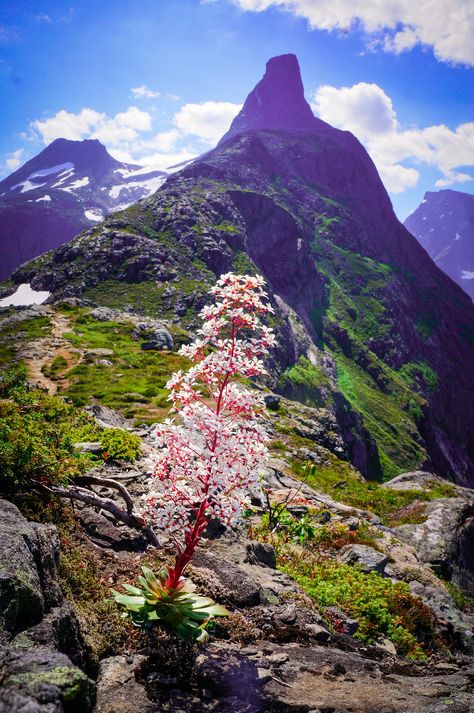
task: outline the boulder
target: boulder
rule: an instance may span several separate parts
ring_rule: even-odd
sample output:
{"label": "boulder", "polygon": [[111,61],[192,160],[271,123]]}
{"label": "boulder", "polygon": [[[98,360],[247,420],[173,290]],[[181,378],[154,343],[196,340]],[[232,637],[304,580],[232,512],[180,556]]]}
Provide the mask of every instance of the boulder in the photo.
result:
{"label": "boulder", "polygon": [[357,544],[355,545],[347,545],[341,549],[338,559],[344,564],[353,565],[357,564],[365,573],[374,571],[383,573],[385,567],[389,560],[387,556],[371,547],[364,545]]}
{"label": "boulder", "polygon": [[28,522],[15,505],[0,499],[0,664],[1,676],[0,713],[88,713],[93,704],[94,685],[75,664],[85,662],[84,648],[77,621],[69,604],[62,594],[58,581],[59,540],[55,526]]}
{"label": "boulder", "polygon": [[59,542],[55,527],[28,522],[14,505],[4,500],[0,500],[0,640],[9,641],[17,631],[40,622],[47,610],[59,604],[62,597],[56,578],[56,566],[59,555]]}
{"label": "boulder", "polygon": [[420,491],[431,490],[434,486],[446,485],[446,481],[440,477],[428,472],[422,471],[415,471],[403,473],[382,484],[381,487],[393,490],[422,490]]}
{"label": "boulder", "polygon": [[91,710],[95,700],[95,687],[92,681],[64,655],[45,647],[36,647],[27,651],[10,651],[0,648],[0,668],[2,675],[0,694],[0,713],[87,713]]}
{"label": "boulder", "polygon": [[256,542],[251,542],[247,544],[247,559],[250,564],[259,564],[268,567],[272,569],[276,569],[276,554],[274,548],[270,545],[266,543]]}
{"label": "boulder", "polygon": [[469,593],[474,595],[474,493],[459,488],[459,497],[433,500],[426,505],[426,519],[423,523],[402,525],[393,529],[398,537],[414,547],[420,561],[430,564],[436,573],[453,582]]}
{"label": "boulder", "polygon": [[136,340],[142,342],[141,348],[145,350],[172,350],[174,344],[172,336],[166,327],[160,323],[155,321],[137,322],[131,336]]}

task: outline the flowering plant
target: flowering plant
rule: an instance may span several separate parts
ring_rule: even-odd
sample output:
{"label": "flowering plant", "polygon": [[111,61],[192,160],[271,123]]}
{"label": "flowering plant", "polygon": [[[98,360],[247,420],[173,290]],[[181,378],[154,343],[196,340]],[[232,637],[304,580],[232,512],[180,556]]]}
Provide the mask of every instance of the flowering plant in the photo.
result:
{"label": "flowering plant", "polygon": [[[169,419],[157,427],[156,436],[160,449],[155,459],[154,486],[146,497],[146,505],[155,526],[168,534],[176,549],[175,563],[161,577],[161,589],[169,593],[183,588],[183,575],[210,520],[217,517],[225,526],[235,524],[250,492],[257,491],[259,478],[257,467],[267,459],[266,433],[259,421],[259,415],[264,407],[261,397],[245,388],[237,380],[265,374],[262,358],[275,342],[273,332],[261,322],[260,316],[274,310],[264,302],[263,278],[229,273],[221,277],[211,290],[216,302],[200,311],[204,322],[193,344],[181,347],[180,352],[194,363],[187,372],[176,372],[167,384],[173,411],[179,413],[180,422]],[[222,616],[222,607],[215,612]]]}

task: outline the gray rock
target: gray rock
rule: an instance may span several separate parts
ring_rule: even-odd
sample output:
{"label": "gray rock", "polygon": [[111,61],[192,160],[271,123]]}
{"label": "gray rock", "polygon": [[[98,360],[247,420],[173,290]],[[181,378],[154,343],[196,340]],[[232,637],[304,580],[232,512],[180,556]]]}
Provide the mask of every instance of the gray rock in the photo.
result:
{"label": "gray rock", "polygon": [[[68,666],[72,667],[71,657],[75,664],[83,665],[86,661],[85,648],[76,618],[68,602],[63,595],[58,583],[59,539],[55,527],[28,522],[14,505],[4,500],[0,500],[0,645],[4,645],[3,664],[10,671],[20,671],[36,664],[31,652],[43,651],[45,662],[48,656],[44,652],[49,651],[54,662],[55,649],[60,649]],[[36,703],[28,702],[27,688],[23,687],[21,696],[27,701],[25,709],[35,711]],[[15,696],[9,695],[1,701],[9,700],[7,710],[23,710],[22,706],[15,709]],[[5,658],[7,645],[9,650],[10,658]]]}
{"label": "gray rock", "polygon": [[226,591],[229,602],[238,607],[250,607],[261,603],[262,599],[262,592],[260,587],[253,578],[246,573],[243,569],[228,560],[199,548],[193,560],[193,566],[207,569],[213,572],[217,579]]}
{"label": "gray rock", "polygon": [[414,471],[401,474],[382,484],[381,487],[393,490],[421,490],[423,491],[432,489],[435,485],[446,485],[446,480],[443,479],[431,473],[423,471]]}
{"label": "gray rock", "polygon": [[137,322],[131,336],[136,340],[142,342],[141,347],[142,349],[151,350],[172,350],[174,345],[172,336],[166,327],[158,322],[155,321]]}
{"label": "gray rock", "polygon": [[257,565],[262,565],[276,570],[276,554],[274,548],[270,545],[266,543],[256,542],[252,542],[247,545],[247,559],[249,563]]}
{"label": "gray rock", "polygon": [[365,573],[376,571],[382,574],[385,567],[389,560],[387,556],[371,547],[364,545],[357,544],[355,545],[347,545],[341,549],[338,558],[342,563],[350,565],[358,565]]}
{"label": "gray rock", "polygon": [[270,410],[274,411],[278,410],[280,405],[281,401],[280,397],[274,394],[267,394],[264,396],[264,400],[266,407]]}
{"label": "gray rock", "polygon": [[127,429],[132,427],[132,422],[124,418],[121,414],[106,406],[97,403],[86,406],[84,410],[88,412],[98,423],[100,425],[104,427],[117,428],[122,428]]}
{"label": "gray rock", "polygon": [[91,710],[95,700],[95,687],[92,681],[64,655],[48,648],[39,646],[27,651],[10,651],[0,648],[0,669],[2,673],[2,683],[0,691],[0,713],[87,713]]}
{"label": "gray rock", "polygon": [[98,307],[91,311],[91,317],[98,321],[115,321],[117,314],[116,310],[111,309],[106,307]]}
{"label": "gray rock", "polygon": [[42,618],[47,609],[59,604],[62,597],[56,578],[56,566],[59,555],[59,542],[55,527],[28,522],[14,505],[4,500],[0,500],[0,640],[8,641],[16,631],[38,623]]}
{"label": "gray rock", "polygon": [[94,348],[86,351],[84,355],[85,359],[92,359],[96,357],[102,357],[113,356],[115,352],[111,349],[105,348]]}
{"label": "gray rock", "polygon": [[78,442],[74,444],[74,448],[79,451],[85,453],[99,454],[104,450],[100,441],[96,441],[94,442]]}
{"label": "gray rock", "polygon": [[459,497],[433,500],[426,505],[426,518],[425,522],[413,525],[409,524],[393,528],[398,537],[414,547],[418,557],[421,562],[429,563],[436,572],[464,589],[470,594],[474,594],[474,493],[459,488]]}
{"label": "gray rock", "polygon": [[145,687],[136,681],[134,671],[140,663],[144,660],[145,656],[114,656],[101,661],[97,683],[97,702],[93,713],[153,713],[156,709],[156,705],[150,701],[146,694]]}

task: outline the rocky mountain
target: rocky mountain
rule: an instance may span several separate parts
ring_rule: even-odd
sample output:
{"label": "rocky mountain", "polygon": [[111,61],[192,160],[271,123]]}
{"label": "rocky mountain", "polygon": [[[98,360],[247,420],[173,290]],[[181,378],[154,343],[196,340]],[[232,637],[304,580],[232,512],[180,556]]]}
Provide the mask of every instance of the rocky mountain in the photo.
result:
{"label": "rocky mountain", "polygon": [[159,187],[166,177],[164,172],[122,163],[112,158],[98,140],[73,141],[65,139],[57,139],[36,156],[0,183],[0,241],[2,256],[0,267],[0,279],[4,279],[22,263],[66,242],[83,230],[101,221],[111,212],[122,209],[151,194]]}
{"label": "rocky mountain", "polygon": [[404,225],[418,240],[441,269],[463,288],[466,293],[474,300],[474,195],[452,190],[444,190],[435,192],[427,192],[419,207],[406,219]]}
{"label": "rocky mountain", "polygon": [[470,298],[439,269],[416,240],[398,220],[371,159],[352,133],[337,130],[312,116],[304,95],[297,60],[292,54],[270,59],[264,78],[250,94],[230,130],[216,148],[168,178],[153,196],[105,220],[51,253],[29,263],[13,274],[8,290],[23,282],[51,293],[50,302],[72,297],[98,304],[158,317],[191,332],[209,286],[223,271],[260,271],[265,277],[276,312],[273,322],[280,342],[269,365],[269,383],[273,389],[314,409],[314,418],[324,422],[337,438],[339,454],[353,462],[367,478],[386,479],[405,471],[424,468],[463,484],[474,485],[474,401],[471,394],[474,363],[474,309]]}

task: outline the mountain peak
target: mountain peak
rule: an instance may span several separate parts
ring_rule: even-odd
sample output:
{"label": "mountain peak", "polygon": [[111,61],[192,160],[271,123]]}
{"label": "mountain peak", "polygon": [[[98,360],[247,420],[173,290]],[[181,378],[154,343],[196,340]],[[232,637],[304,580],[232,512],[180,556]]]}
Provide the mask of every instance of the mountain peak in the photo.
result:
{"label": "mountain peak", "polygon": [[115,166],[119,166],[122,164],[111,157],[105,146],[98,139],[87,139],[78,141],[62,138],[58,138],[50,144],[36,157],[36,161],[47,164],[55,163],[70,162],[74,163],[76,167],[98,168],[103,171],[105,169],[111,170]]}
{"label": "mountain peak", "polygon": [[285,54],[271,58],[267,63],[264,76],[248,96],[240,113],[235,117],[229,130],[219,142],[221,144],[237,134],[250,130],[269,129],[313,129],[325,123],[313,116],[310,106],[304,97],[304,90],[297,57],[293,54]]}

